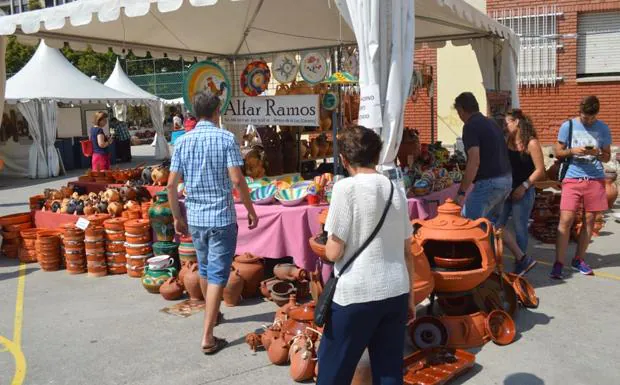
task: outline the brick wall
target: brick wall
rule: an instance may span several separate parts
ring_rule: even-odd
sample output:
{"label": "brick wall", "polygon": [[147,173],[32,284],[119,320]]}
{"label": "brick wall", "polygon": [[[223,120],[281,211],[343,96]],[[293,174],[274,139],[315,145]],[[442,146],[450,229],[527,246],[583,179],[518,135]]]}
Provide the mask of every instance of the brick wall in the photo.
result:
{"label": "brick wall", "polygon": [[[611,127],[613,144],[620,144],[620,81],[599,83],[576,83],[577,61],[577,38],[561,38],[559,42],[565,46],[558,51],[558,74],[564,79],[555,87],[521,87],[520,92],[521,108],[531,116],[543,143],[552,143],[556,141],[559,126],[564,120],[577,115],[580,100],[583,96],[592,95],[597,95],[601,102],[601,111],[599,118]],[[564,13],[558,19],[558,31],[559,35],[576,34],[578,13],[589,12],[616,11],[620,10],[620,1],[593,0],[589,1],[563,0],[556,0],[559,11]],[[487,11],[542,5],[549,4],[546,0],[487,0]],[[610,47],[610,49],[620,49],[620,47]]]}
{"label": "brick wall", "polygon": [[[405,110],[404,117],[404,128],[415,128],[419,130],[420,134],[420,139],[422,143],[430,143],[431,135],[431,122],[430,99],[425,89],[419,92],[415,102],[408,100]],[[434,76],[434,88],[435,102],[433,116],[437,116],[437,64],[437,52],[435,48],[421,48],[415,50],[414,60],[417,63],[425,63],[433,66]],[[434,129],[435,135],[435,140],[437,137],[437,133],[436,129],[437,125],[435,120],[435,125]]]}

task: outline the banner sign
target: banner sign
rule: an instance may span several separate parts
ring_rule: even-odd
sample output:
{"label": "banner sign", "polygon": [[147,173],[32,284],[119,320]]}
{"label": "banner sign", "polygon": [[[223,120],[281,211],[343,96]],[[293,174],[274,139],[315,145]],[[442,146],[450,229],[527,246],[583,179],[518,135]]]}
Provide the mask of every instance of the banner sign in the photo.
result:
{"label": "banner sign", "polygon": [[289,95],[285,96],[234,97],[233,97],[225,112],[222,116],[223,123],[234,125],[260,125],[305,126],[319,126],[320,117],[319,100],[319,95]]}
{"label": "banner sign", "polygon": [[375,129],[383,127],[383,121],[381,108],[380,87],[376,84],[366,86],[362,86],[360,92],[360,104],[359,109],[358,124],[367,128]]}

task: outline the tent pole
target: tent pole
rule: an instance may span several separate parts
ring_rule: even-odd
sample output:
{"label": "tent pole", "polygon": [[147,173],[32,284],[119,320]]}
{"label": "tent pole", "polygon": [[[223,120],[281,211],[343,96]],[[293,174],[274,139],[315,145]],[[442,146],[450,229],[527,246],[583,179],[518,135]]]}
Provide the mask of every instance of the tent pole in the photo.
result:
{"label": "tent pole", "polygon": [[261,9],[264,2],[264,0],[260,0],[252,16],[249,21],[241,39],[235,51],[233,56],[237,55],[241,49],[245,41],[253,24]]}

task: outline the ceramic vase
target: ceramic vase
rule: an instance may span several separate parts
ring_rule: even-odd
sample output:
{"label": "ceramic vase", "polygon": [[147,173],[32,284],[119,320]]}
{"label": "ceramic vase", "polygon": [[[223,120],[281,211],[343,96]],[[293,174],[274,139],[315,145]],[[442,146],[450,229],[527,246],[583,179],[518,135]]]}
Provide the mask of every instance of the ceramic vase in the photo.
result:
{"label": "ceramic vase", "polygon": [[158,270],[150,269],[147,264],[144,269],[144,273],[142,277],[142,285],[148,292],[153,293],[160,293],[160,287],[170,278],[174,277],[177,272],[175,268],[169,268]]}
{"label": "ceramic vase", "polygon": [[308,275],[307,271],[298,267],[294,264],[277,264],[274,269],[274,274],[278,279],[292,281],[296,281],[301,280],[308,279]]}
{"label": "ceramic vase", "polygon": [[190,266],[188,267],[183,277],[184,286],[188,293],[191,301],[204,301],[204,297],[200,285],[200,279],[198,271],[198,265],[193,263],[192,263],[185,266]]}
{"label": "ceramic vase", "polygon": [[149,210],[149,217],[152,227],[156,233],[157,241],[162,242],[170,242],[174,240],[175,233],[174,226],[174,221],[168,200],[167,194],[164,190],[156,194],[156,199]]}
{"label": "ceramic vase", "polygon": [[264,268],[262,260],[263,259],[248,253],[236,256],[233,262],[233,265],[243,279],[244,281],[244,285],[242,293],[243,298],[250,298],[256,296],[258,293],[259,287],[264,275]]}
{"label": "ceramic vase", "polygon": [[223,292],[223,301],[226,306],[236,306],[240,302],[241,298],[241,294],[243,290],[244,284],[243,278],[240,276],[238,271],[233,267],[231,267],[231,272],[226,286]]}

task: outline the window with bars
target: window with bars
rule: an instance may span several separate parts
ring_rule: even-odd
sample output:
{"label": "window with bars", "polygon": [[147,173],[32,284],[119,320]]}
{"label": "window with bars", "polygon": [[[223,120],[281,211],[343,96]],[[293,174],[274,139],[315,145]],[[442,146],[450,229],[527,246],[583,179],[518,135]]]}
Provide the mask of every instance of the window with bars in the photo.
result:
{"label": "window with bars", "polygon": [[578,17],[578,32],[577,77],[582,78],[605,77],[615,77],[620,76],[620,11],[613,12],[593,13],[580,14]]}
{"label": "window with bars", "polygon": [[520,37],[520,51],[518,67],[518,81],[520,86],[530,87],[543,86],[556,86],[562,78],[557,72],[557,52],[560,47],[557,29],[558,17],[562,15],[555,6],[540,6],[527,8],[509,9],[494,11],[491,16],[502,24],[512,29]]}

